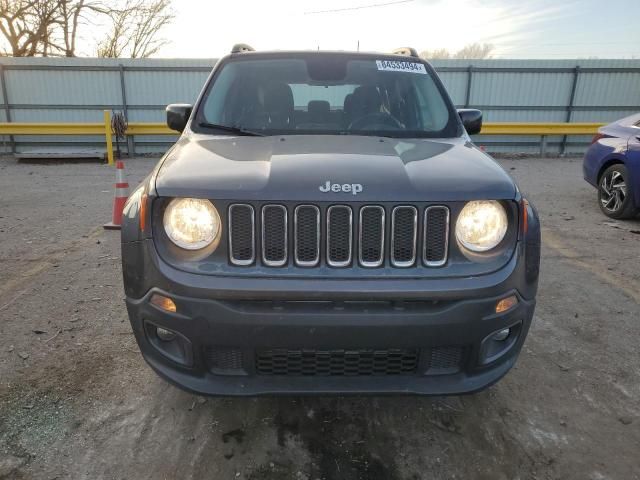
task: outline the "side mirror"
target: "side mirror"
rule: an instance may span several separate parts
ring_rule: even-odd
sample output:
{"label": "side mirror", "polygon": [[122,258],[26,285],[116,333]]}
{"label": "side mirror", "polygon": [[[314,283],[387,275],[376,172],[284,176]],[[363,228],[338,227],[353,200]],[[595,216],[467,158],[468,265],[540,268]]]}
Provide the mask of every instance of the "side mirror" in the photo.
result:
{"label": "side mirror", "polygon": [[480,133],[482,125],[482,113],[480,110],[472,109],[458,109],[457,111],[468,134],[472,135]]}
{"label": "side mirror", "polygon": [[182,132],[185,128],[192,111],[192,105],[186,104],[171,104],[166,107],[166,122],[169,128],[178,132]]}

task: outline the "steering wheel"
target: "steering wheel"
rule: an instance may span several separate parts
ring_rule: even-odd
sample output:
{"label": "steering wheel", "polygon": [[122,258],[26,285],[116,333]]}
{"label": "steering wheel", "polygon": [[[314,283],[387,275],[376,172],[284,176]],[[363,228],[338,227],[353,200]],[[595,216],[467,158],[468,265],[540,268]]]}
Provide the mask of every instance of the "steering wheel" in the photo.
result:
{"label": "steering wheel", "polygon": [[376,127],[389,128],[395,130],[404,128],[400,122],[391,115],[385,112],[376,112],[367,114],[353,121],[348,128],[350,130],[359,130],[376,129]]}

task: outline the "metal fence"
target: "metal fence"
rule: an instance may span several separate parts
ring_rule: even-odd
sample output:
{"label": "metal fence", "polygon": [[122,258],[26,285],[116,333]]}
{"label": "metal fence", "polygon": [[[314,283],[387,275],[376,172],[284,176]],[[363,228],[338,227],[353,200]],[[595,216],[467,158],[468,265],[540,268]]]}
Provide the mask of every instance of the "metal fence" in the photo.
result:
{"label": "metal fence", "polygon": [[[104,109],[124,112],[130,122],[163,122],[164,108],[167,103],[194,101],[214,63],[215,59],[98,59],[0,58],[0,122],[101,122]],[[439,60],[433,62],[457,107],[480,108],[487,122],[608,122],[640,110],[640,60]],[[7,151],[48,150],[79,148],[104,148],[103,137],[45,136],[4,136],[0,142],[0,149]],[[477,136],[476,141],[491,151],[502,151],[536,153],[541,139],[529,136]],[[133,153],[162,152],[174,140],[174,136],[140,136],[129,138],[128,148]],[[580,153],[590,139],[584,136],[559,136],[547,138],[547,152]]]}

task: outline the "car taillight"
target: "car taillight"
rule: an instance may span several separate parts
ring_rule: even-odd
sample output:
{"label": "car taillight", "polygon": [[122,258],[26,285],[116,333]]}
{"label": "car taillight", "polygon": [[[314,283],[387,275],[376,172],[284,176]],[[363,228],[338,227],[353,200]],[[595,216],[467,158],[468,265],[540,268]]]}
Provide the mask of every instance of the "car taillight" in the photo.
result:
{"label": "car taillight", "polygon": [[599,132],[595,135],[594,135],[591,141],[591,144],[593,144],[597,142],[599,140],[606,137],[606,135],[602,133]]}

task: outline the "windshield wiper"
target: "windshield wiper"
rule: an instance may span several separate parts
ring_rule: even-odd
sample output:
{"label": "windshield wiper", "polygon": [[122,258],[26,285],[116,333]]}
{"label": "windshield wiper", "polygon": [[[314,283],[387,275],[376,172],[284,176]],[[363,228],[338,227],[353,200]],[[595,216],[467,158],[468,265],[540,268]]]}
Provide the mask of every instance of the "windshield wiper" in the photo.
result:
{"label": "windshield wiper", "polygon": [[204,128],[221,130],[226,132],[233,133],[240,135],[249,136],[265,136],[265,134],[246,129],[242,127],[238,126],[232,126],[222,125],[205,122],[201,122],[197,125]]}

